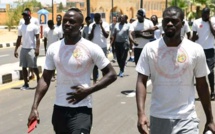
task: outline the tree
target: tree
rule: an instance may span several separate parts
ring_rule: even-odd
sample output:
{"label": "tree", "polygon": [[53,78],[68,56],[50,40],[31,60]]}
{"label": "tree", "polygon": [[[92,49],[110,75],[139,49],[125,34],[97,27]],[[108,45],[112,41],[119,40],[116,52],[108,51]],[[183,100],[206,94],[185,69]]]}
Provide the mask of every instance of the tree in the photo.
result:
{"label": "tree", "polygon": [[62,2],[60,2],[59,7],[60,8],[58,8],[60,12],[62,11],[64,7],[63,6]]}

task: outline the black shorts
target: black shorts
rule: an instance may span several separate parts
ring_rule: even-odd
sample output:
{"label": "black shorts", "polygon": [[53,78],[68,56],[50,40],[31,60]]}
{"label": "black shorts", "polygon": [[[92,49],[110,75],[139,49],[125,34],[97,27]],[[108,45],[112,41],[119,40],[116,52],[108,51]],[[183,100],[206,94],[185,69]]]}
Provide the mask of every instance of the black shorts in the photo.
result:
{"label": "black shorts", "polygon": [[213,71],[215,61],[215,57],[214,48],[210,48],[212,49],[204,49],[205,57],[206,55],[206,60],[208,67],[210,71]]}
{"label": "black shorts", "polygon": [[52,117],[52,123],[56,134],[90,134],[91,127],[92,125],[92,108],[84,107],[79,107],[75,108],[65,107],[55,105]]}

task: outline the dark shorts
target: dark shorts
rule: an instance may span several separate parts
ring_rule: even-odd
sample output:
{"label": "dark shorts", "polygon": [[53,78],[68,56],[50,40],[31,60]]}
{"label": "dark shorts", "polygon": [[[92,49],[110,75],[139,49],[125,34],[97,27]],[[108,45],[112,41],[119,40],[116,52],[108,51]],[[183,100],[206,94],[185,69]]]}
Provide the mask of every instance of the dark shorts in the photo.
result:
{"label": "dark shorts", "polygon": [[134,53],[135,65],[137,65],[138,61],[142,51],[142,48],[134,48]]}
{"label": "dark shorts", "polygon": [[55,105],[52,117],[52,123],[56,134],[90,134],[91,127],[92,125],[92,108],[84,107],[79,107],[75,108],[65,107]]}
{"label": "dark shorts", "polygon": [[210,71],[213,71],[215,60],[214,48],[210,48],[212,49],[204,49],[205,57],[206,55],[206,60],[208,67]]}

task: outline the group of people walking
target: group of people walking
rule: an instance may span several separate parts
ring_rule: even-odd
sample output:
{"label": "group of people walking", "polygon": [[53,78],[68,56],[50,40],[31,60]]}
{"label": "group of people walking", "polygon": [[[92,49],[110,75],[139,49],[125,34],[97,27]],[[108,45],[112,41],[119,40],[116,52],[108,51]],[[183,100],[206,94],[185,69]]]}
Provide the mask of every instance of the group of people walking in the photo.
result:
{"label": "group of people walking", "polygon": [[[84,16],[78,8],[72,8],[67,11],[63,17],[57,16],[62,19],[62,31],[55,29],[53,21],[48,21],[49,30],[46,31],[45,40],[47,46],[45,63],[43,73],[40,79],[38,74],[38,82],[32,107],[28,120],[28,127],[34,121],[40,121],[38,109],[39,104],[46,93],[48,89],[55,70],[57,70],[56,97],[53,110],[52,123],[56,134],[89,134],[92,126],[92,93],[96,92],[106,87],[112,83],[117,79],[117,75],[111,63],[107,58],[107,40],[109,36],[112,49],[115,53],[113,58],[116,58],[119,68],[119,72],[118,76],[124,77],[125,67],[128,54],[130,54],[129,61],[134,61],[136,66],[137,75],[136,90],[137,116],[138,114],[137,128],[141,134],[181,134],[199,134],[199,121],[195,109],[195,87],[203,107],[206,116],[206,120],[204,132],[209,131],[215,134],[215,127],[210,100],[214,100],[214,56],[215,18],[210,17],[210,9],[206,7],[202,11],[202,18],[195,20],[192,27],[192,38],[191,31],[184,20],[184,12],[178,7],[172,6],[164,9],[162,24],[158,24],[158,19],[155,14],[149,19],[146,18],[146,11],[142,9],[137,10],[137,20],[131,19],[129,24],[127,15],[120,15],[119,18],[113,17],[113,23],[110,25],[102,20],[99,13],[94,14],[94,22],[89,16],[85,18],[86,26],[83,27]],[[32,18],[27,10],[22,13],[25,24],[21,24],[18,29],[18,37],[14,55],[18,57],[17,49],[21,44],[21,38],[23,38],[22,47],[20,54],[20,64],[23,68],[24,86],[28,86],[27,71],[27,67],[33,68],[37,74],[36,59],[39,54],[39,31],[36,25],[30,22]],[[145,102],[147,94],[147,83],[149,76],[152,82],[151,106],[150,111],[150,125],[147,118],[147,114],[145,110]],[[99,81],[98,69],[102,71],[102,76]],[[89,81],[93,73],[93,84]],[[209,87],[206,79],[208,75]],[[134,52],[134,57],[130,53]],[[194,78],[196,83],[194,87]],[[210,86],[211,92],[209,91]]]}

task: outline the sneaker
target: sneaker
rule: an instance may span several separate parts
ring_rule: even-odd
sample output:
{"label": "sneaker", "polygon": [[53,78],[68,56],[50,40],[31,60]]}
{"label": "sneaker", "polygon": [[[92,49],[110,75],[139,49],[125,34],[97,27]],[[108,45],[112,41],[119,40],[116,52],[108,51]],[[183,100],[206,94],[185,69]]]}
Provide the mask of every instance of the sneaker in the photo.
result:
{"label": "sneaker", "polygon": [[29,85],[28,84],[24,84],[21,88],[21,90],[28,90],[29,89]]}
{"label": "sneaker", "polygon": [[124,73],[122,71],[120,75],[118,76],[123,77],[124,77]]}
{"label": "sneaker", "polygon": [[131,58],[131,62],[135,62],[134,58]]}
{"label": "sneaker", "polygon": [[132,60],[131,56],[128,60],[128,62],[132,61]]}
{"label": "sneaker", "polygon": [[117,61],[114,59],[112,59],[111,62],[115,63]]}
{"label": "sneaker", "polygon": [[211,93],[211,100],[214,101],[215,99],[215,93]]}

